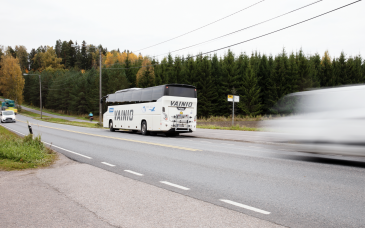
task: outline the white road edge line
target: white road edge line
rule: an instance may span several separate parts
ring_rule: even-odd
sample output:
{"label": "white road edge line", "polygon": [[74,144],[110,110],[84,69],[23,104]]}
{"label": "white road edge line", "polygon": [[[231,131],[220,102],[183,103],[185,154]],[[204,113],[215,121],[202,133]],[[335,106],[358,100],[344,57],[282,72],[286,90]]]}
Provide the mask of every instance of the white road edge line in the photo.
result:
{"label": "white road edge line", "polygon": [[178,188],[185,190],[190,190],[190,188],[186,188],[186,187],[175,184],[165,181],[160,181],[160,183],[161,183],[172,186]]}
{"label": "white road edge line", "polygon": [[140,176],[143,176],[143,174],[139,173],[129,170],[123,170],[126,172]]}
{"label": "white road edge line", "polygon": [[54,145],[43,141],[43,143],[50,145],[53,147],[55,147],[71,153],[84,157],[89,159],[93,159],[92,158],[78,153],[65,149]]}
{"label": "white road edge line", "polygon": [[207,143],[211,143],[213,142],[205,141],[199,141],[202,142]]}
{"label": "white road edge line", "polygon": [[10,128],[5,126],[2,124],[0,125],[3,126],[3,127],[8,129],[19,134],[24,135],[26,135]]}
{"label": "white road edge line", "polygon": [[257,212],[268,215],[269,214],[271,214],[271,212],[266,211],[259,209],[246,205],[242,204],[232,201],[228,200],[220,199],[220,201],[233,205],[239,207],[243,208]]}
{"label": "white road edge line", "polygon": [[229,145],[233,145],[235,144],[222,143],[220,144]]}
{"label": "white road edge line", "polygon": [[101,162],[101,163],[109,166],[114,167],[115,165],[105,162]]}

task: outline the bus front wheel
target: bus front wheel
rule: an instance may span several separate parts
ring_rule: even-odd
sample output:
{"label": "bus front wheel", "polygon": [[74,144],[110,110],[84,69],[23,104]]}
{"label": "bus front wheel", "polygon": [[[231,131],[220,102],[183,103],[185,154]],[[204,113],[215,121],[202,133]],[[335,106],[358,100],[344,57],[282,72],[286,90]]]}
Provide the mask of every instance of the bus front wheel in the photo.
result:
{"label": "bus front wheel", "polygon": [[141,131],[142,135],[148,135],[147,126],[147,125],[146,121],[144,121],[142,122]]}
{"label": "bus front wheel", "polygon": [[115,128],[113,128],[113,123],[111,120],[109,124],[110,130],[112,132],[116,131],[115,130]]}

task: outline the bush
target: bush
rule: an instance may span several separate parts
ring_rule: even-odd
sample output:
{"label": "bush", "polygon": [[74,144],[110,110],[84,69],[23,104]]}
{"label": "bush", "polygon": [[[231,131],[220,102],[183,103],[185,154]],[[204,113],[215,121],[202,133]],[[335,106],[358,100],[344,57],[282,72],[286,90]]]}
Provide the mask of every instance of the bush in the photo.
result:
{"label": "bush", "polygon": [[46,147],[44,145],[41,140],[41,136],[34,137],[31,135],[26,135],[23,139],[1,127],[0,128],[0,159],[6,159],[15,162],[26,163],[30,164],[24,168],[32,168],[40,166],[45,166],[50,164],[55,160],[56,155],[53,151]]}

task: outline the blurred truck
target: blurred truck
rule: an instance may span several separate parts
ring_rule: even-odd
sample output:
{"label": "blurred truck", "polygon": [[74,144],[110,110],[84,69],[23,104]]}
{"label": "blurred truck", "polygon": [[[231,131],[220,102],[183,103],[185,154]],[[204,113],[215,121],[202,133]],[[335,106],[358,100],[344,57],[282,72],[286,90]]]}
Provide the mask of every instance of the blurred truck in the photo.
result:
{"label": "blurred truck", "polygon": [[9,99],[5,99],[3,103],[2,101],[1,110],[4,111],[13,111],[16,115],[18,111],[16,107],[15,108],[15,103],[14,101]]}

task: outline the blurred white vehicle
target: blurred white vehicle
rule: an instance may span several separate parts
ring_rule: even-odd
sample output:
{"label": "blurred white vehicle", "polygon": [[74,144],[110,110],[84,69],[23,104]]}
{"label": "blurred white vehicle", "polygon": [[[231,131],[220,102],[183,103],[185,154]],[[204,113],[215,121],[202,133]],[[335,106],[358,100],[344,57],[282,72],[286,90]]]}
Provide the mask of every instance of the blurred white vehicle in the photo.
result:
{"label": "blurred white vehicle", "polygon": [[265,122],[265,127],[273,131],[283,133],[278,135],[276,141],[280,141],[292,143],[293,147],[298,151],[315,153],[332,154],[361,156],[365,156],[365,85],[360,85],[356,86],[351,86],[316,90],[291,94],[286,96],[278,102],[275,108],[280,112],[288,113],[292,113],[292,115],[275,120]]}
{"label": "blurred white vehicle", "polygon": [[1,123],[10,122],[16,122],[16,119],[14,111],[1,111],[1,117],[0,115],[1,121]]}

